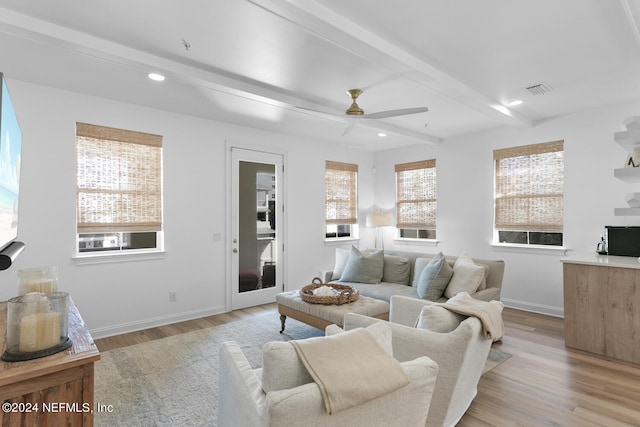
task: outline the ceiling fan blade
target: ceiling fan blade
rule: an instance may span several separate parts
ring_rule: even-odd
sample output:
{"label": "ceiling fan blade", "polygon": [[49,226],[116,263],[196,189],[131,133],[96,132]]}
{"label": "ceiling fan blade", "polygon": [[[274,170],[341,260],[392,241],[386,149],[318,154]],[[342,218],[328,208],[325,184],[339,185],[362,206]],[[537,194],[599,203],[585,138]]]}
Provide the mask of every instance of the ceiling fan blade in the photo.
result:
{"label": "ceiling fan blade", "polygon": [[355,121],[349,120],[346,125],[341,136],[343,136],[347,134],[355,127],[356,123]]}
{"label": "ceiling fan blade", "polygon": [[415,114],[429,111],[427,107],[417,107],[415,108],[411,108],[392,110],[378,112],[369,114],[365,114],[362,118],[375,119],[380,119],[401,116]]}

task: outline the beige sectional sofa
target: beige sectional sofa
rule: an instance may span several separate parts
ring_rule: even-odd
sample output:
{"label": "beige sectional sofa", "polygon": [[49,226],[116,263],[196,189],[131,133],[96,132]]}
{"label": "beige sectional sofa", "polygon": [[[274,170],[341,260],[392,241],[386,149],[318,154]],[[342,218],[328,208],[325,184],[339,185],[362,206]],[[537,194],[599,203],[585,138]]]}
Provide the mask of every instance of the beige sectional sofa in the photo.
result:
{"label": "beige sectional sofa", "polygon": [[[349,255],[340,251],[350,251],[345,249],[337,249],[336,254],[336,267],[332,270],[323,272],[323,283],[336,283],[352,285],[359,290],[360,294],[369,297],[389,301],[393,295],[398,295],[415,298],[420,298],[416,286],[422,268],[437,255],[415,252],[388,250],[384,250],[384,264],[382,278],[379,283],[369,283],[341,281],[340,270],[341,259]],[[485,277],[478,289],[468,293],[474,298],[485,301],[500,300],[500,296],[504,272],[505,263],[501,260],[476,258],[470,257],[475,264],[483,266],[485,270]],[[458,256],[445,256],[447,262],[453,269]],[[449,300],[445,295],[435,301],[442,302]],[[372,250],[363,250],[365,253]],[[416,271],[416,265],[420,271]]]}

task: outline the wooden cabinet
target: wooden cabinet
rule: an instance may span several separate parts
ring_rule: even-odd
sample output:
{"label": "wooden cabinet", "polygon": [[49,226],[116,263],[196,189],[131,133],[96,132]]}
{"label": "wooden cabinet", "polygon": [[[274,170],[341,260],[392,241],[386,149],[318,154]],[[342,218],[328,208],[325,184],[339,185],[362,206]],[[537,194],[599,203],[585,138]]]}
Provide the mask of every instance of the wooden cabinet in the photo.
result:
{"label": "wooden cabinet", "polygon": [[[92,426],[93,422],[95,406],[93,394],[94,390],[94,362],[100,359],[99,353],[76,307],[69,299],[69,320],[68,333],[74,344],[69,349],[47,357],[23,362],[0,362],[0,401],[3,406],[0,412],[0,426]],[[6,316],[6,303],[0,303],[0,347],[4,352],[5,346]]]}
{"label": "wooden cabinet", "polygon": [[574,260],[569,259],[563,260],[564,290],[565,346],[594,353],[610,359],[640,364],[640,262],[635,258],[594,255]]}

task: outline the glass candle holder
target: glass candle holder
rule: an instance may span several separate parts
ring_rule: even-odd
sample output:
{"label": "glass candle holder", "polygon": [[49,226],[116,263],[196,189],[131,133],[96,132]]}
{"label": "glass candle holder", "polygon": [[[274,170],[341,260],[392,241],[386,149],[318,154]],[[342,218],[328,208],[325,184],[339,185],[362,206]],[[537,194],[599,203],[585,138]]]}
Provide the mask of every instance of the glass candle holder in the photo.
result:
{"label": "glass candle holder", "polygon": [[22,269],[18,271],[19,295],[24,295],[31,292],[41,292],[45,293],[58,291],[58,267],[39,267],[37,268]]}
{"label": "glass candle holder", "polygon": [[7,361],[13,361],[28,360],[46,356],[56,353],[70,347],[72,343],[68,336],[69,304],[69,297],[67,292],[54,292],[52,293],[30,293],[9,299],[7,303],[7,329],[6,344],[7,348],[1,359]]}

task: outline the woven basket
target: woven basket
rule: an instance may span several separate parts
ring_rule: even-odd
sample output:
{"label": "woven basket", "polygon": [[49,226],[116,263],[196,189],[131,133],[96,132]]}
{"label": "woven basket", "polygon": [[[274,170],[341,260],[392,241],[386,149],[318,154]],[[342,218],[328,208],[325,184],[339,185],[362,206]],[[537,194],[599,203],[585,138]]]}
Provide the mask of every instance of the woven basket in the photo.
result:
{"label": "woven basket", "polygon": [[[300,292],[300,296],[305,302],[317,304],[336,305],[340,305],[353,302],[357,300],[359,296],[359,292],[356,288],[347,285],[331,284],[324,284],[321,279],[316,276],[309,285],[303,287]],[[340,294],[333,296],[318,296],[313,294],[313,290],[322,286],[328,286],[338,290]]]}

